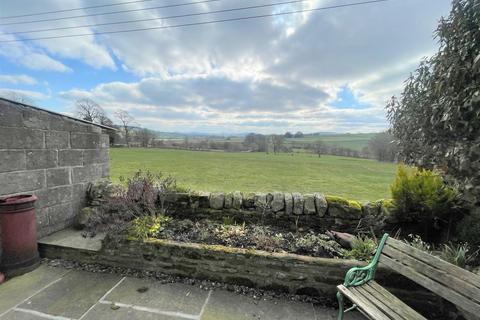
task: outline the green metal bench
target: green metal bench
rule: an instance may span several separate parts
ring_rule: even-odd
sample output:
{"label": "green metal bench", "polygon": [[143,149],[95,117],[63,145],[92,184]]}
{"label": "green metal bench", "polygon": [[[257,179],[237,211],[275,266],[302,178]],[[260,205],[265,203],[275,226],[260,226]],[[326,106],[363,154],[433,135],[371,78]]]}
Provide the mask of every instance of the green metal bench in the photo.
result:
{"label": "green metal bench", "polygon": [[[347,272],[344,283],[337,287],[338,291],[337,296],[339,304],[339,312],[338,319],[342,320],[346,312],[356,309],[366,316],[371,319],[399,320],[410,319],[427,319],[421,315],[400,300],[380,285],[374,280],[377,267],[379,263],[406,277],[454,304],[471,319],[480,319],[480,276],[458,267],[398,240],[392,238],[385,234],[380,241],[373,259],[367,266],[352,268]],[[345,309],[344,302],[346,296],[353,304],[352,308]]]}

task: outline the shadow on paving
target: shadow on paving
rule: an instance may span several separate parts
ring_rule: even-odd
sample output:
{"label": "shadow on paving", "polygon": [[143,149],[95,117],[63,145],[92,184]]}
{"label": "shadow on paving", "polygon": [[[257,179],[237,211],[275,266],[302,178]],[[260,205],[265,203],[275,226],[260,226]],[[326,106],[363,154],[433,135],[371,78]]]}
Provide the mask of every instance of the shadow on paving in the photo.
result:
{"label": "shadow on paving", "polygon": [[[49,319],[68,320],[73,319],[86,320],[103,319],[134,320],[138,319],[155,320],[177,320],[181,319],[202,320],[253,320],[266,319],[319,320],[336,319],[337,310],[315,306],[309,303],[294,302],[283,299],[259,300],[222,290],[206,291],[194,286],[179,283],[165,284],[152,280],[132,278],[123,278],[117,275],[79,271],[43,265],[34,271],[6,282],[0,286],[0,320],[34,320]],[[359,314],[347,315],[346,320],[357,320],[364,319]]]}

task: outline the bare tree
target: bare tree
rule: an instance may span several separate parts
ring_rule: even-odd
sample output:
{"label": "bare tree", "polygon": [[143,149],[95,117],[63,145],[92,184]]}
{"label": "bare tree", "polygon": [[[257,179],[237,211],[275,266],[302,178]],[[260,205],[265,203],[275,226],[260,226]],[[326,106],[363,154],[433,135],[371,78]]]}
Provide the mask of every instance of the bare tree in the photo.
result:
{"label": "bare tree", "polygon": [[376,134],[372,137],[368,143],[368,147],[371,153],[377,160],[382,161],[391,161],[391,162],[395,161],[396,154],[397,150],[396,151],[396,146],[393,142],[394,138],[387,132],[382,132]]}
{"label": "bare tree", "polygon": [[99,117],[99,118],[98,122],[103,125],[112,127],[114,124],[112,120],[104,114],[101,114]]}
{"label": "bare tree", "polygon": [[190,148],[190,144],[189,137],[187,136],[185,136],[184,139],[183,145],[184,143],[184,148],[188,149]]}
{"label": "bare tree", "polygon": [[134,119],[127,111],[123,110],[119,110],[115,112],[115,116],[120,120],[125,136],[125,140],[127,147],[129,147],[131,126],[134,122]]}
{"label": "bare tree", "polygon": [[267,143],[267,137],[261,134],[260,134],[251,133],[246,136],[245,137],[244,142],[243,142],[246,147],[250,148],[251,151],[260,151],[258,152],[268,151]]}
{"label": "bare tree", "polygon": [[272,139],[273,149],[274,154],[281,152],[282,148],[284,144],[284,136],[282,135],[272,135]]}
{"label": "bare tree", "polygon": [[147,147],[151,144],[150,143],[155,136],[154,132],[148,129],[144,128],[138,132],[138,136],[140,140],[142,147]]}
{"label": "bare tree", "polygon": [[311,150],[320,157],[322,156],[320,155],[327,152],[327,147],[325,143],[321,140],[317,140],[310,145]]}
{"label": "bare tree", "polygon": [[81,119],[92,122],[96,122],[100,123],[102,119],[106,118],[105,113],[99,104],[91,99],[85,98],[83,99],[78,99],[75,104],[77,110],[77,114]]}

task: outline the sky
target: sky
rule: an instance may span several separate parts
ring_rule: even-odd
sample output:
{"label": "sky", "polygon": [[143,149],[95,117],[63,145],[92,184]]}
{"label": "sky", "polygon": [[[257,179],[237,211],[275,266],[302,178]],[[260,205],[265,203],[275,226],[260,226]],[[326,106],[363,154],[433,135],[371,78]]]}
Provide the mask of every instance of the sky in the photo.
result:
{"label": "sky", "polygon": [[[1,0],[0,8],[0,96],[11,97],[13,92],[26,96],[39,107],[75,116],[75,100],[88,97],[101,105],[115,123],[114,111],[125,110],[135,118],[138,125],[154,130],[170,132],[198,132],[215,134],[306,132],[378,132],[388,128],[384,107],[389,97],[401,93],[403,83],[415,69],[422,58],[434,54],[438,47],[434,34],[439,19],[449,14],[450,0],[396,0],[256,19],[168,28],[168,26],[311,9],[358,2],[362,0],[310,0],[300,1],[278,0],[150,0],[112,6],[21,17],[7,18],[12,16],[125,2],[129,0],[41,0]],[[255,6],[277,3],[273,6],[165,19],[174,16]],[[90,35],[90,33],[153,27],[163,27],[146,31]],[[36,38],[87,33],[87,36],[29,40]],[[99,24],[142,19],[150,21],[104,25]],[[22,32],[65,27],[69,29],[17,34]],[[119,14],[109,12],[130,10]],[[180,6],[171,5],[198,2]]]}

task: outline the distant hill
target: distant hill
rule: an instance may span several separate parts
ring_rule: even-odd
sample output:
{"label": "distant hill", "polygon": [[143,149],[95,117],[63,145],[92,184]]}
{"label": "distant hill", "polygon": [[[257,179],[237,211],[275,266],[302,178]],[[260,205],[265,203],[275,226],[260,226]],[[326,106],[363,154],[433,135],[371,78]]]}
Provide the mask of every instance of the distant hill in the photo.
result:
{"label": "distant hill", "polygon": [[[367,146],[369,141],[377,133],[346,133],[324,132],[317,132],[313,133],[305,133],[302,138],[290,138],[286,139],[287,143],[291,145],[292,147],[301,149],[303,145],[313,142],[317,140],[321,140],[329,145],[347,148],[354,150],[360,151]],[[156,139],[175,140],[182,140],[187,137],[193,140],[200,140],[207,139],[221,142],[226,141],[239,142],[243,141],[247,133],[242,133],[231,135],[212,134],[196,132],[188,132],[184,133],[180,132],[167,132],[152,130],[156,134]],[[136,127],[130,127],[134,131],[139,130],[142,128]]]}

